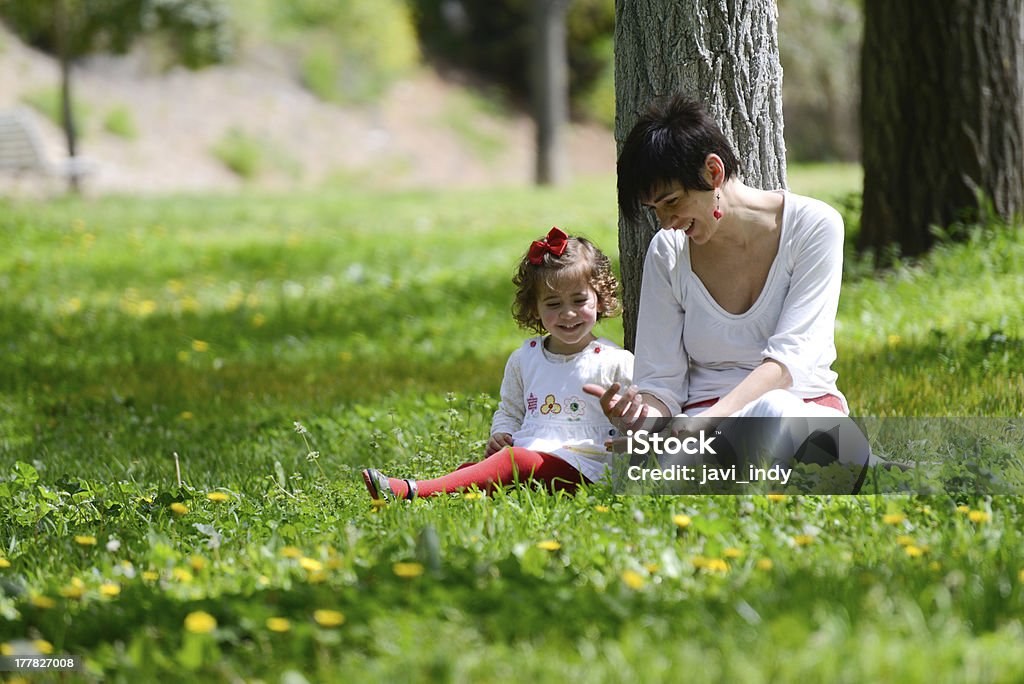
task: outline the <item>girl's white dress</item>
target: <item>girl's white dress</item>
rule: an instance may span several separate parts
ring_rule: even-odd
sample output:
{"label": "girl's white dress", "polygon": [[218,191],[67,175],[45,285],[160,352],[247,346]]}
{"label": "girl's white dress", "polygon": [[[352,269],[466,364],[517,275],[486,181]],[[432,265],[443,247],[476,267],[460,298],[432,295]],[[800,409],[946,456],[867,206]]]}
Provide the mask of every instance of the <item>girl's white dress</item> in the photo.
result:
{"label": "girl's white dress", "polygon": [[606,387],[615,382],[626,388],[631,384],[633,371],[633,354],[604,338],[598,338],[576,355],[553,354],[544,348],[544,336],[527,339],[508,359],[501,387],[501,400],[492,420],[491,433],[507,433],[512,435],[514,446],[555,455],[577,469],[592,483],[601,479],[612,462],[612,454],[606,451],[604,442],[618,434],[603,413],[598,399],[583,392],[582,385],[592,383]]}

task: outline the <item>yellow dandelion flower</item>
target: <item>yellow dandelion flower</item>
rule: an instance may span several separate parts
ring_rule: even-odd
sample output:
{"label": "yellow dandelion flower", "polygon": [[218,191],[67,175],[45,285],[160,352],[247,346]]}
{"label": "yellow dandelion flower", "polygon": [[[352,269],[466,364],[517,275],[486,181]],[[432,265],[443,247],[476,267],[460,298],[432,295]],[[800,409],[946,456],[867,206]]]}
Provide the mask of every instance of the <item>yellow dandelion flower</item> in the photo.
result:
{"label": "yellow dandelion flower", "polygon": [[639,573],[633,570],[626,570],[621,574],[622,581],[630,588],[634,590],[639,590],[645,585],[646,581],[644,577]]}
{"label": "yellow dandelion flower", "polygon": [[323,565],[321,562],[311,558],[305,557],[299,558],[299,564],[301,567],[309,572],[318,572],[323,569]]}
{"label": "yellow dandelion flower", "polygon": [[695,556],[691,562],[695,569],[702,569],[706,567],[709,561],[710,560],[702,556]]}
{"label": "yellow dandelion flower", "polygon": [[1021,583],[1024,583],[1024,569],[1021,569],[1018,574],[1018,578]]}
{"label": "yellow dandelion flower", "polygon": [[387,504],[386,500],[382,499],[372,499],[371,504],[372,508],[376,511],[378,511],[385,507]]}
{"label": "yellow dandelion flower", "polygon": [[184,363],[188,362],[190,360],[191,356],[189,352],[184,350],[177,351],[176,357],[179,362]]}
{"label": "yellow dandelion flower", "polygon": [[256,328],[261,327],[266,324],[267,320],[266,314],[258,313],[253,315],[251,319],[251,325]]}
{"label": "yellow dandelion flower", "polygon": [[59,590],[60,595],[69,599],[80,599],[84,594],[84,585],[80,579],[74,578],[70,583]]}
{"label": "yellow dandelion flower", "polygon": [[964,505],[960,505],[955,509],[960,513],[965,514],[969,513],[971,509],[968,506]]}
{"label": "yellow dandelion flower", "polygon": [[788,497],[788,495],[782,494],[768,494],[767,497],[768,500],[774,502],[780,502],[785,501]]}
{"label": "yellow dandelion flower", "polygon": [[194,414],[190,411],[184,411],[179,414],[179,418],[183,420],[190,420],[194,419]]}
{"label": "yellow dandelion flower", "polygon": [[596,505],[594,510],[598,513],[606,513],[610,512],[610,507],[603,505],[598,505],[597,507]]}
{"label": "yellow dandelion flower", "polygon": [[144,581],[150,582],[154,582],[159,580],[160,574],[154,571],[143,571],[141,575]]}
{"label": "yellow dandelion flower", "polygon": [[204,611],[195,611],[188,614],[184,621],[184,626],[187,631],[199,634],[204,634],[212,632],[217,626],[217,621],[213,616]]}
{"label": "yellow dandelion flower", "polygon": [[151,300],[144,300],[138,304],[136,311],[137,315],[141,317],[145,317],[150,315],[156,311],[157,305],[155,301]]}
{"label": "yellow dandelion flower", "polygon": [[193,295],[188,295],[181,299],[180,305],[183,312],[197,312],[200,306],[199,302]]}
{"label": "yellow dandelion flower", "polygon": [[79,535],[74,536],[74,541],[78,544],[84,546],[94,546],[97,544],[97,540],[95,536]]}
{"label": "yellow dandelion flower", "polygon": [[266,627],[271,631],[279,633],[289,632],[291,628],[291,622],[287,618],[279,617],[271,617],[266,619]]}
{"label": "yellow dandelion flower", "polygon": [[768,558],[760,558],[756,563],[757,569],[764,571],[769,571],[773,569],[774,565],[773,561]]}
{"label": "yellow dandelion flower", "polygon": [[914,537],[907,535],[900,535],[896,537],[896,542],[900,545],[906,547],[916,544]]}
{"label": "yellow dandelion flower", "polygon": [[970,521],[976,523],[980,523],[989,522],[991,519],[991,514],[985,511],[979,510],[972,510],[968,512],[968,517]]}
{"label": "yellow dandelion flower", "polygon": [[656,574],[660,569],[660,565],[656,563],[648,563],[644,565],[644,569],[650,574]]}
{"label": "yellow dandelion flower", "polygon": [[814,543],[815,539],[813,535],[801,534],[803,535],[797,535],[793,537],[794,543],[799,546],[808,546]]}
{"label": "yellow dandelion flower", "polygon": [[32,605],[41,609],[53,609],[56,605],[56,601],[48,596],[42,595],[36,595],[31,598]]}
{"label": "yellow dandelion flower", "polygon": [[728,559],[736,559],[742,557],[743,553],[740,549],[733,547],[728,547],[723,552],[723,556]]}
{"label": "yellow dandelion flower", "polygon": [[914,558],[920,557],[924,554],[924,550],[916,545],[907,545],[904,550],[907,556]]}
{"label": "yellow dandelion flower", "polygon": [[322,571],[314,571],[309,573],[308,574],[306,580],[311,584],[318,584],[326,582],[327,578],[327,574]]}
{"label": "yellow dandelion flower", "polygon": [[681,514],[677,514],[672,517],[672,521],[678,528],[682,529],[686,529],[691,525],[692,519],[687,515]]}
{"label": "yellow dandelion flower", "polygon": [[228,501],[231,497],[227,493],[221,492],[211,492],[206,495],[206,497],[208,500],[219,503]]}
{"label": "yellow dandelion flower", "polygon": [[188,507],[184,504],[180,502],[175,502],[169,505],[171,512],[177,515],[182,516],[188,513],[189,511]]}
{"label": "yellow dandelion flower", "polygon": [[477,500],[482,498],[481,493],[477,492],[468,492],[463,495],[464,500]]}
{"label": "yellow dandelion flower", "polygon": [[10,656],[14,654],[14,649],[9,643],[5,642],[0,645],[0,655],[6,656]]}
{"label": "yellow dandelion flower", "polygon": [[313,616],[314,621],[321,626],[329,628],[337,627],[345,622],[345,616],[340,611],[325,609],[319,609],[314,611]]}
{"label": "yellow dandelion flower", "polygon": [[897,334],[890,334],[887,338],[887,343],[889,347],[893,347],[898,345],[901,340],[901,336]]}
{"label": "yellow dandelion flower", "polygon": [[286,558],[296,559],[302,557],[302,551],[298,547],[289,545],[284,547],[280,550],[281,555]]}
{"label": "yellow dandelion flower", "polygon": [[940,561],[932,561],[929,565],[929,569],[935,572],[940,571],[942,567]]}
{"label": "yellow dandelion flower", "polygon": [[883,523],[891,525],[899,525],[906,521],[906,516],[901,513],[883,514]]}
{"label": "yellow dandelion flower", "polygon": [[10,561],[5,558],[0,558],[0,568],[7,568],[11,567],[11,565]]}
{"label": "yellow dandelion flower", "polygon": [[398,562],[393,565],[393,571],[396,576],[405,579],[411,579],[419,577],[424,573],[424,566],[417,562]]}
{"label": "yellow dandelion flower", "polygon": [[191,342],[191,346],[192,350],[198,353],[204,353],[209,351],[210,347],[209,343],[202,340],[195,339]]}
{"label": "yellow dandelion flower", "polygon": [[710,571],[721,572],[727,572],[729,569],[729,565],[724,559],[718,558],[709,559],[705,568]]}
{"label": "yellow dandelion flower", "polygon": [[108,597],[114,597],[120,594],[121,590],[120,584],[112,583],[103,583],[99,589],[101,595]]}
{"label": "yellow dandelion flower", "polygon": [[556,551],[561,549],[561,545],[558,541],[552,540],[545,540],[536,544],[537,548],[548,551]]}
{"label": "yellow dandelion flower", "polygon": [[192,570],[196,572],[201,572],[207,565],[207,560],[200,556],[190,556],[187,561]]}
{"label": "yellow dandelion flower", "polygon": [[35,639],[32,643],[39,653],[45,655],[52,654],[54,649],[52,644],[48,641],[43,639]]}
{"label": "yellow dandelion flower", "polygon": [[176,580],[185,583],[191,582],[194,578],[193,574],[188,570],[184,568],[175,568],[172,573],[172,577]]}

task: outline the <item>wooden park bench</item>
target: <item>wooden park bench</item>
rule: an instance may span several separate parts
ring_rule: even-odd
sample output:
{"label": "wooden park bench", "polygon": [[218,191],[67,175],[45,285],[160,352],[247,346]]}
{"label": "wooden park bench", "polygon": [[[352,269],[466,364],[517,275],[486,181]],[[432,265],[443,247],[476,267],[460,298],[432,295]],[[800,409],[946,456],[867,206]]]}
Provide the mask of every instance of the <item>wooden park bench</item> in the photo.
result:
{"label": "wooden park bench", "polygon": [[50,177],[56,176],[68,179],[76,178],[81,179],[95,170],[95,162],[81,157],[68,157],[56,163],[50,161],[34,122],[25,110],[17,109],[6,111],[0,111],[0,173],[11,174],[18,178],[27,175]]}

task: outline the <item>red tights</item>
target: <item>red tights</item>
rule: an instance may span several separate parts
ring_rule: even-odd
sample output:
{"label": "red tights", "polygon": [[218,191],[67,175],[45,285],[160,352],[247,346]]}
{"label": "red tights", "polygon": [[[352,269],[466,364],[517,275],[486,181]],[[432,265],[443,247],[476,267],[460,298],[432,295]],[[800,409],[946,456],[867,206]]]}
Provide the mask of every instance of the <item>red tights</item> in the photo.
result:
{"label": "red tights", "polygon": [[[575,468],[554,455],[513,447],[506,447],[480,462],[465,464],[453,472],[435,479],[417,481],[418,496],[425,497],[441,493],[452,493],[475,486],[486,492],[518,482],[540,481],[553,491],[574,492],[580,483],[590,482]],[[393,492],[400,498],[404,498],[409,490],[404,479],[388,478]]]}

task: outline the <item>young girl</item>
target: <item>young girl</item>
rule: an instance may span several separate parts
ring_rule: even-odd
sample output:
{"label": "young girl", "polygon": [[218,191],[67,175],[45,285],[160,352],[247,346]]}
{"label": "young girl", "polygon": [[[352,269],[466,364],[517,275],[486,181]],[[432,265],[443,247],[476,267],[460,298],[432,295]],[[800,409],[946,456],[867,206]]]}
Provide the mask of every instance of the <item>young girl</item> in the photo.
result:
{"label": "young girl", "polygon": [[594,337],[591,330],[599,319],[618,314],[617,284],[607,257],[584,237],[570,238],[558,228],[552,228],[546,237],[532,243],[513,280],[518,290],[513,307],[514,318],[521,327],[548,335],[531,338],[512,353],[507,362],[501,388],[501,401],[494,415],[484,462],[466,464],[441,478],[419,481],[387,477],[375,469],[366,469],[361,474],[373,499],[408,499],[458,491],[475,485],[483,490],[531,480],[543,482],[549,489],[574,491],[579,484],[595,482],[603,476],[611,458],[603,443],[618,434],[603,413],[599,400],[583,392],[582,386],[589,383],[630,385],[634,356],[606,339]]}

